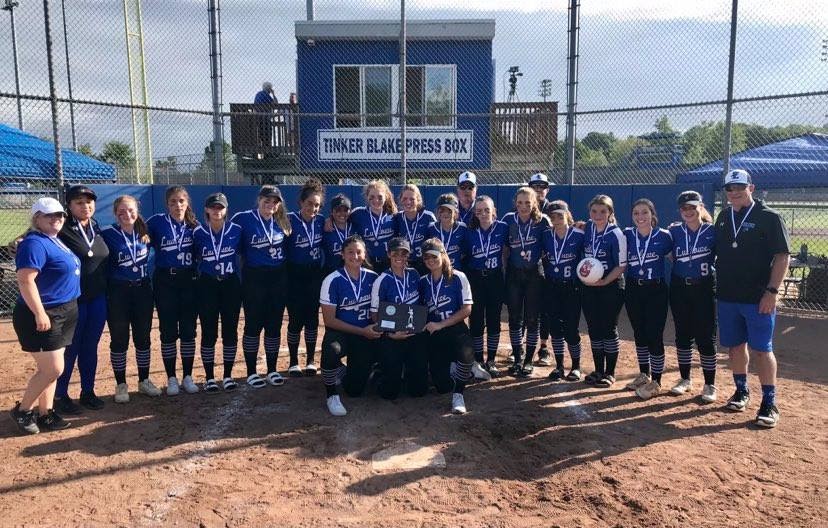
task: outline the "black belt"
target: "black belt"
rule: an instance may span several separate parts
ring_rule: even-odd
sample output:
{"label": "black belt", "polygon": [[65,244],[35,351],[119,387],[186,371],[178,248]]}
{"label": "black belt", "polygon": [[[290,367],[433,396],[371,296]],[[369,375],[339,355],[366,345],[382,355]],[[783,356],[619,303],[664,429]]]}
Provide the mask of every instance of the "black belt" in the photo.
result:
{"label": "black belt", "polygon": [[627,280],[631,285],[642,286],[655,286],[664,283],[664,279],[660,278],[656,279],[636,279],[632,278]]}
{"label": "black belt", "polygon": [[688,286],[695,285],[708,284],[713,279],[710,276],[693,278],[689,277],[682,277],[674,275],[671,278],[671,280],[678,284],[682,284]]}

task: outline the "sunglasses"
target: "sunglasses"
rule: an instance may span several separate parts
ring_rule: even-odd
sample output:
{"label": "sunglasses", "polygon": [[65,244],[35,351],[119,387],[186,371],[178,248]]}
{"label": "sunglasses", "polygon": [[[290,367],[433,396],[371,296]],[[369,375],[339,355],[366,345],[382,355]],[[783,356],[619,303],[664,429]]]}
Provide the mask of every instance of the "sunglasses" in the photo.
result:
{"label": "sunglasses", "polygon": [[459,189],[464,190],[473,190],[475,186],[473,185],[468,184],[465,184],[458,186]]}
{"label": "sunglasses", "polygon": [[747,187],[747,185],[741,184],[731,184],[725,186],[725,191],[728,192],[733,192],[744,191]]}

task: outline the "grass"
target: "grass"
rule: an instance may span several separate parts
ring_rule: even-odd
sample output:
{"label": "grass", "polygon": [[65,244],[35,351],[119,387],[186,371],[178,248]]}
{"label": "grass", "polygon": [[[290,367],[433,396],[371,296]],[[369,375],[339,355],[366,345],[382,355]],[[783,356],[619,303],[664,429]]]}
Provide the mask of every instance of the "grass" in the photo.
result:
{"label": "grass", "polygon": [[5,245],[18,236],[26,231],[30,224],[30,208],[24,209],[8,209],[0,210],[0,245]]}

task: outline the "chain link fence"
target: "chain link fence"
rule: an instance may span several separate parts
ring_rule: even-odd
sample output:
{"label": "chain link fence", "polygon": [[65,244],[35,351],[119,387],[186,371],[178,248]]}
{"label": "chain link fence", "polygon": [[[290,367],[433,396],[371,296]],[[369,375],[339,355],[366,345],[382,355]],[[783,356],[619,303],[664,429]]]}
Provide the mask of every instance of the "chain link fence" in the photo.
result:
{"label": "chain link fence", "polygon": [[[330,183],[358,183],[374,178],[430,184],[451,184],[460,170],[475,170],[481,184],[519,184],[536,171],[546,172],[554,183],[599,184],[675,183],[681,176],[724,159],[728,128],[733,164],[755,160],[756,150],[779,144],[775,186],[758,191],[785,216],[796,258],[785,286],[785,303],[801,310],[828,311],[828,182],[826,138],[828,133],[828,65],[822,52],[828,38],[828,0],[776,2],[741,0],[734,20],[731,0],[668,1],[481,1],[409,0],[406,4],[406,67],[402,69],[400,38],[401,2],[391,0],[267,2],[263,0],[147,1],[102,2],[91,0],[24,2],[0,1],[0,124],[53,143],[43,5],[49,8],[60,146],[111,166],[111,178],[88,179],[65,170],[65,181],[176,184],[225,184],[300,183],[312,175]],[[36,196],[56,192],[54,165],[38,160],[36,176],[8,161],[22,154],[3,142],[0,155],[0,244],[5,244],[27,227],[27,209]],[[361,139],[374,142],[374,157],[361,158],[348,151],[325,152]],[[13,281],[13,262],[0,253],[5,282]],[[0,289],[0,310],[13,302],[14,288]],[[728,100],[731,34],[734,38],[732,100]],[[804,167],[819,176],[805,185],[796,177]],[[404,166],[399,142],[403,123],[408,144]],[[568,127],[568,103],[574,102],[574,127]],[[803,141],[811,150],[794,149],[786,141]],[[265,80],[274,90],[261,92]]]}

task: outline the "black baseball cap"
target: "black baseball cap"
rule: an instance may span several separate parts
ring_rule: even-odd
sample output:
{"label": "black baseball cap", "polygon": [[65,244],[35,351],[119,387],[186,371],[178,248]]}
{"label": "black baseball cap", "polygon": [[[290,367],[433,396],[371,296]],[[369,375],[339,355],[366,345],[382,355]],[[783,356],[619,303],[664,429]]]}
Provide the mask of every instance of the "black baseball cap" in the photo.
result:
{"label": "black baseball cap", "polygon": [[260,190],[258,194],[258,198],[276,198],[282,201],[282,195],[280,190],[277,186],[273,185],[263,185]]}
{"label": "black baseball cap", "polygon": [[226,197],[223,193],[218,192],[210,194],[206,199],[205,203],[205,207],[208,208],[214,205],[221,205],[225,208],[229,207],[228,201]]}
{"label": "black baseball cap", "polygon": [[457,198],[453,195],[448,195],[439,197],[437,201],[437,211],[441,207],[446,207],[451,209],[456,212],[460,211],[459,210],[459,203]]}
{"label": "black baseball cap", "polygon": [[421,247],[423,255],[430,254],[436,256],[440,256],[446,252],[444,245],[437,239],[430,239],[423,242]]}
{"label": "black baseball cap", "polygon": [[561,200],[553,200],[555,201],[548,202],[544,209],[544,214],[550,215],[554,213],[561,213],[563,214],[569,211],[568,205],[565,201]]}
{"label": "black baseball cap", "polygon": [[406,238],[402,237],[395,237],[390,240],[387,245],[387,252],[390,253],[396,250],[404,250],[411,254],[411,247],[409,242]]}
{"label": "black baseball cap", "polygon": [[682,191],[677,198],[677,204],[680,208],[684,205],[691,205],[696,206],[701,205],[703,201],[701,195],[695,191],[690,190],[686,191]]}
{"label": "black baseball cap", "polygon": [[72,185],[67,191],[65,197],[67,203],[73,200],[82,196],[86,196],[95,201],[97,200],[97,196],[95,192],[87,186],[83,185]]}
{"label": "black baseball cap", "polygon": [[351,209],[352,205],[351,201],[348,197],[343,194],[338,194],[332,198],[330,205],[332,211],[341,207],[345,207]]}

